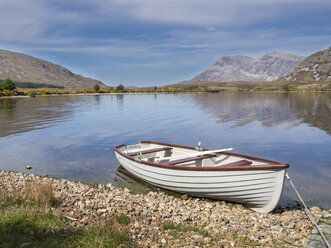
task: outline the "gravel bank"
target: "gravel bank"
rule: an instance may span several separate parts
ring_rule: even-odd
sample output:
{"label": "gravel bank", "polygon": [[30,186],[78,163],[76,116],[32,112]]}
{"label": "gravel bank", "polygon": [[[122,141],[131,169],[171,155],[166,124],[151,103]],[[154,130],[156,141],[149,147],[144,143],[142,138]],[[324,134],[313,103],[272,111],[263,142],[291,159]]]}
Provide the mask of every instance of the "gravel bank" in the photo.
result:
{"label": "gravel bank", "polygon": [[[23,191],[26,181],[33,181],[52,184],[55,195],[59,200],[57,211],[62,216],[70,220],[70,226],[77,227],[98,223],[112,218],[118,214],[123,213],[130,217],[130,223],[127,228],[139,247],[249,247],[253,246],[260,247],[299,247],[304,245],[313,227],[302,209],[295,207],[280,207],[270,214],[263,214],[257,213],[238,204],[226,203],[222,201],[211,201],[184,196],[177,198],[162,193],[151,192],[146,195],[132,194],[126,189],[122,190],[109,185],[89,185],[84,183],[20,173],[0,171],[0,189],[10,193]],[[327,212],[317,207],[311,207],[312,213],[317,220]],[[166,223],[171,223],[170,228],[165,228]]]}

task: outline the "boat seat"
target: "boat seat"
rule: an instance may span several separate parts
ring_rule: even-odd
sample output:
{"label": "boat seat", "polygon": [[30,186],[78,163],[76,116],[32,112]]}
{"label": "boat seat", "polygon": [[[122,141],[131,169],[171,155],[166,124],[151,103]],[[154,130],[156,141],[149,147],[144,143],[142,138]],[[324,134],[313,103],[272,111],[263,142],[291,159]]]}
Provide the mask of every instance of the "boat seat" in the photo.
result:
{"label": "boat seat", "polygon": [[228,163],[223,165],[215,166],[218,167],[225,167],[240,166],[247,166],[252,164],[252,161],[244,160],[239,160],[239,161]]}
{"label": "boat seat", "polygon": [[172,147],[159,147],[161,148],[156,148],[152,149],[139,151],[135,152],[129,153],[126,155],[132,156],[136,156],[141,154],[145,154],[157,152],[162,151],[167,151],[172,149]]}
{"label": "boat seat", "polygon": [[176,165],[182,163],[190,162],[193,161],[200,160],[213,157],[216,156],[212,154],[208,154],[206,155],[190,157],[176,160],[169,161],[167,162],[163,162],[162,165]]}

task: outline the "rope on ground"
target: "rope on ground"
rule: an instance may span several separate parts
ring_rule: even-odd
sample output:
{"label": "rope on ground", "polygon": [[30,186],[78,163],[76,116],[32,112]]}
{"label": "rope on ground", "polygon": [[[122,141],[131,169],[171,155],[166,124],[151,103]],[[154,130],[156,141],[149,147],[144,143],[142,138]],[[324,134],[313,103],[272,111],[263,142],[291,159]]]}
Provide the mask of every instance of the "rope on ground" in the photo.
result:
{"label": "rope on ground", "polygon": [[305,212],[311,222],[315,227],[316,229],[319,233],[322,238],[322,239],[325,244],[327,248],[330,248],[330,245],[324,235],[320,229],[318,225],[311,214],[304,201],[300,195],[296,188],[292,182],[287,172],[285,175],[288,180],[295,191],[301,202],[301,203],[304,207]]}

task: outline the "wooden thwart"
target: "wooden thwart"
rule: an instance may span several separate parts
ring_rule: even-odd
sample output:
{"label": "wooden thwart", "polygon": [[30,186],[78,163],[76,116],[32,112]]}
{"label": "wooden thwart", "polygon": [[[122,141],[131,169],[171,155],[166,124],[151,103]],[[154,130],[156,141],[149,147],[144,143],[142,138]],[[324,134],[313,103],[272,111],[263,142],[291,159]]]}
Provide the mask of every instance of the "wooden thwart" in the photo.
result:
{"label": "wooden thwart", "polygon": [[160,147],[162,148],[158,148],[146,150],[136,152],[128,153],[129,156],[136,156],[142,154],[155,153],[153,152],[165,151],[170,150],[173,148],[171,147]]}
{"label": "wooden thwart", "polygon": [[176,165],[182,163],[189,162],[193,161],[200,160],[213,157],[216,155],[204,155],[202,156],[197,156],[185,158],[171,161],[165,162],[164,162],[160,165]]}

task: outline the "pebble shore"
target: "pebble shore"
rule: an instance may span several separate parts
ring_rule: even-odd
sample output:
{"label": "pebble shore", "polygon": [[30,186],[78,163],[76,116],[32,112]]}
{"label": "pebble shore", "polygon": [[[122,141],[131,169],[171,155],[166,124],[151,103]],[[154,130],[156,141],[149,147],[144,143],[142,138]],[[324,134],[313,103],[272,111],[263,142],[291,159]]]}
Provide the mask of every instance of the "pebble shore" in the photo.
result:
{"label": "pebble shore", "polygon": [[[79,182],[14,172],[0,171],[0,189],[10,193],[24,190],[24,185],[28,182],[48,183],[52,184],[55,196],[59,201],[59,206],[55,209],[62,217],[68,219],[69,223],[73,228],[98,223],[122,213],[130,217],[130,223],[126,228],[139,247],[303,247],[312,229],[312,225],[302,209],[295,206],[282,206],[268,214],[257,213],[239,204],[233,204],[222,201],[214,201],[189,197],[184,195],[178,198],[159,192],[151,192],[145,195],[139,194],[131,194],[128,189],[120,189],[110,185],[91,185]],[[311,207],[311,211],[315,219],[319,220],[327,212],[317,207]],[[171,223],[176,226],[191,227],[181,231],[163,228],[165,223]]]}

